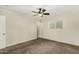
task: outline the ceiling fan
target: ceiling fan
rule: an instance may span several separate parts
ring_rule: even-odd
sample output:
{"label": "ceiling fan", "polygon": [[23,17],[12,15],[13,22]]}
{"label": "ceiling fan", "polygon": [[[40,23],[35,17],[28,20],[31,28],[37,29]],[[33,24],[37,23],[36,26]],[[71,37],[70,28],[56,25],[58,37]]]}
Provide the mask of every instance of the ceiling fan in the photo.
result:
{"label": "ceiling fan", "polygon": [[43,17],[43,15],[50,15],[50,13],[44,12],[47,10],[43,8],[38,8],[37,11],[32,11],[34,14],[35,12],[34,16],[38,16]]}

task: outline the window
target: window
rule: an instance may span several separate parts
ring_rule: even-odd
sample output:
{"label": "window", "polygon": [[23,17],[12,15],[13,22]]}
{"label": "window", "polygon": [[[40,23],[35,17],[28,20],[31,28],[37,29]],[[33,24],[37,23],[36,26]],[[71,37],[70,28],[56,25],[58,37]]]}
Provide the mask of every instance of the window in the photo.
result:
{"label": "window", "polygon": [[63,27],[63,22],[60,20],[56,22],[56,29],[62,29]]}
{"label": "window", "polygon": [[51,29],[55,29],[55,22],[51,22],[53,23],[50,23],[50,27]]}
{"label": "window", "polygon": [[52,30],[53,29],[55,28],[55,24],[53,22],[51,25]]}
{"label": "window", "polygon": [[62,20],[57,20],[59,21],[52,21],[50,24],[50,28],[53,29],[62,29],[63,28],[63,24]]}

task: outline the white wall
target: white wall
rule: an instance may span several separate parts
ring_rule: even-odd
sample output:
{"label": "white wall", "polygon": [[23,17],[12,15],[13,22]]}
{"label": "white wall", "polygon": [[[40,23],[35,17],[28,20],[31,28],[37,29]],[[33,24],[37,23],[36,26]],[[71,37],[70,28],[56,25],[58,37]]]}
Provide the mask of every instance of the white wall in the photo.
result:
{"label": "white wall", "polygon": [[[67,43],[77,45],[79,46],[79,6],[59,6],[55,9],[55,13],[53,10],[52,12],[53,8],[51,7],[52,10],[50,10],[51,15],[50,16],[46,16],[42,18],[42,23],[40,25],[40,29],[39,27],[40,31],[40,36],[38,37],[46,38],[52,40],[54,40]],[[22,14],[19,14],[19,13],[15,11],[14,13],[13,11],[6,9],[8,10],[0,8],[0,15],[2,15],[6,16],[6,30],[7,34],[6,32],[7,37],[6,41],[6,45],[9,46],[20,43],[34,39],[36,39],[36,22],[37,22],[36,20],[40,18],[38,17],[32,17],[32,15],[28,15],[28,12],[26,15]],[[62,20],[63,22],[63,29],[51,29],[49,25],[50,22],[56,21],[58,20]],[[53,14],[54,13],[56,14]]]}
{"label": "white wall", "polygon": [[[43,29],[42,33],[43,32],[41,35],[41,37],[46,38],[52,40],[63,42],[75,45],[78,45],[79,47],[79,6],[59,6],[61,7],[57,10],[55,15],[51,14],[53,15],[48,16],[47,20],[43,21],[43,26],[42,31]],[[57,21],[58,20],[62,20],[63,22],[63,29],[51,29],[49,25],[50,22],[53,21]]]}
{"label": "white wall", "polygon": [[36,30],[35,25],[31,20],[31,18],[27,16],[25,17],[20,14],[16,12],[14,12],[10,10],[2,9],[0,7],[0,15],[2,15],[6,16],[6,45],[9,46],[20,43],[31,40],[36,39]]}

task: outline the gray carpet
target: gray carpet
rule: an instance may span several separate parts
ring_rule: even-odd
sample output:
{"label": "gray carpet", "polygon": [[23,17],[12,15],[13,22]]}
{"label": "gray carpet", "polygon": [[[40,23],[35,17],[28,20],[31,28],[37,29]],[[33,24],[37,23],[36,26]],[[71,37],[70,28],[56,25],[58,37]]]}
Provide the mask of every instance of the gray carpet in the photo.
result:
{"label": "gray carpet", "polygon": [[5,54],[78,54],[79,52],[79,46],[76,46],[72,45],[59,42],[50,40],[44,39],[39,38],[38,40],[34,40],[27,42],[22,43],[14,46],[8,47],[4,49],[2,49],[1,48],[0,53]]}

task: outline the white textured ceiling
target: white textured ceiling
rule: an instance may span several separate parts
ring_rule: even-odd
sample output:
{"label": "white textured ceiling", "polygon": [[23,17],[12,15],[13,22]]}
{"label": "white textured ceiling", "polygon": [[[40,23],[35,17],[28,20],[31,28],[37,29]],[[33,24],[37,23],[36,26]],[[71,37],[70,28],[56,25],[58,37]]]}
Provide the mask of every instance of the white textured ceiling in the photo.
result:
{"label": "white textured ceiling", "polygon": [[[48,13],[49,11],[50,15],[43,18],[43,19],[47,20],[45,19],[51,19],[49,18],[55,17],[55,19],[57,15],[58,16],[63,15],[67,13],[71,13],[76,14],[74,13],[79,13],[79,6],[77,5],[61,5],[63,6],[59,5],[1,5],[0,8],[6,9],[20,14],[26,16],[30,16],[28,17],[33,18],[33,16],[32,11],[35,10],[40,7],[43,8],[45,8],[47,11]],[[39,18],[37,17],[36,17],[37,20]],[[35,18],[34,18],[34,19],[35,19]]]}
{"label": "white textured ceiling", "polygon": [[[28,13],[32,12],[31,11],[36,9],[40,7],[43,8],[45,8],[48,12],[52,13],[50,12],[56,12],[54,11],[59,12],[60,12],[61,9],[61,13],[62,12],[68,9],[68,8],[72,8],[75,6],[68,6],[62,5],[63,6],[59,5],[1,5],[0,8],[3,8],[14,11],[21,13],[25,13],[23,14]],[[74,7],[78,7],[76,8],[79,9],[79,6],[76,6]]]}
{"label": "white textured ceiling", "polygon": [[56,11],[54,10],[60,7],[63,7],[61,6],[56,6],[52,5],[54,6],[50,5],[2,5],[4,6],[0,6],[2,8],[13,11],[23,14],[27,14],[25,15],[30,14],[32,14],[32,10],[34,10],[41,7],[42,8],[44,8],[48,11],[46,12],[51,12],[49,13],[54,12]]}

